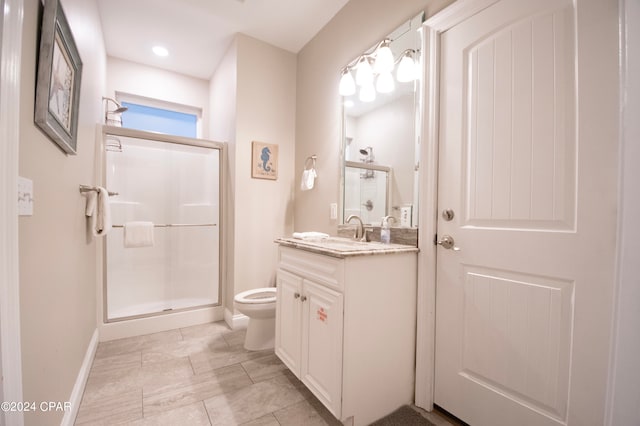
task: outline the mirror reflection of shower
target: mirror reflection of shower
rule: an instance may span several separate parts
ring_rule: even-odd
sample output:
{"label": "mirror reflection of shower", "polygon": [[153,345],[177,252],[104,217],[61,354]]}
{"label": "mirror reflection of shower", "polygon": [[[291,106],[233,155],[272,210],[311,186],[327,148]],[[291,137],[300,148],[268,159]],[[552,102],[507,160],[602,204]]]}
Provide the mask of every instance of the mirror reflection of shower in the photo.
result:
{"label": "mirror reflection of shower", "polygon": [[367,146],[365,149],[361,149],[359,150],[360,154],[364,156],[365,157],[361,160],[366,163],[372,163],[376,160],[373,154],[373,149],[371,146]]}
{"label": "mirror reflection of shower", "polygon": [[[104,102],[105,120],[105,124],[108,125],[118,127],[122,127],[122,119],[121,114],[129,109],[125,106],[123,106],[113,98],[105,97],[101,97]],[[112,103],[115,107],[115,109],[109,109],[109,104]]]}
{"label": "mirror reflection of shower", "polygon": [[[361,161],[367,164],[372,164],[375,162],[375,158],[373,154],[373,148],[370,146],[368,146],[364,149],[359,150],[360,154],[364,156]],[[370,179],[375,178],[374,170],[369,169],[361,171],[361,178],[366,179]]]}

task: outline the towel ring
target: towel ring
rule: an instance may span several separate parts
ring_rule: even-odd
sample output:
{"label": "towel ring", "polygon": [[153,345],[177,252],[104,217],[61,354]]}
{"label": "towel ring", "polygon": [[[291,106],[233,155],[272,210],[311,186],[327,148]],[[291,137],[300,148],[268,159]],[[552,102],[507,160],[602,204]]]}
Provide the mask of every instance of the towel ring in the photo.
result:
{"label": "towel ring", "polygon": [[306,170],[308,170],[307,167],[309,160],[312,160],[312,168],[315,169],[317,156],[315,155],[311,155],[313,156],[310,156],[305,159],[304,168]]}

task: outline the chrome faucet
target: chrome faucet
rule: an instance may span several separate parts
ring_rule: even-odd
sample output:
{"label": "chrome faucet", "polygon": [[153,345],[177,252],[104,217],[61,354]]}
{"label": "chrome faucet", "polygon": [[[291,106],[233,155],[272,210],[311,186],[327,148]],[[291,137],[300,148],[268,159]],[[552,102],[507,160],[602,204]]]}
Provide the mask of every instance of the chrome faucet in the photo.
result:
{"label": "chrome faucet", "polygon": [[364,228],[364,225],[361,219],[358,215],[352,214],[346,219],[345,223],[349,223],[352,219],[356,219],[358,222],[358,227],[357,227],[354,235],[354,239],[364,241],[366,241],[366,236]]}

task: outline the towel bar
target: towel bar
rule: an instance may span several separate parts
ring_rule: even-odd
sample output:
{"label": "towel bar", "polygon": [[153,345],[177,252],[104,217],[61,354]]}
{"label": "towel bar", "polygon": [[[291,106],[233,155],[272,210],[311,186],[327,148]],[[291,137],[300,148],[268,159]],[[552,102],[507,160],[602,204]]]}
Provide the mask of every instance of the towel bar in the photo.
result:
{"label": "towel bar", "polygon": [[[97,187],[85,185],[80,185],[79,188],[80,193],[84,193],[92,191],[96,191],[96,193],[99,189]],[[108,195],[111,196],[115,196],[120,195],[116,192],[114,192],[108,191]]]}
{"label": "towel bar", "polygon": [[[213,223],[209,224],[154,224],[154,227],[204,227],[217,226],[217,224]],[[112,225],[112,228],[124,228],[124,225]]]}

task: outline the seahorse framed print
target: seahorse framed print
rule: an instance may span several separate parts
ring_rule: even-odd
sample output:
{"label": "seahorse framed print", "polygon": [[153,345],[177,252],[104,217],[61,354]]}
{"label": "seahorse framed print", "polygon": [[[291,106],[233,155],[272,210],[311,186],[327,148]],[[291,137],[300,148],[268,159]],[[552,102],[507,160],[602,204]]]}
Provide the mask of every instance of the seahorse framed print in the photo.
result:
{"label": "seahorse framed print", "polygon": [[277,180],[278,172],[278,144],[270,144],[254,141],[252,143],[252,178],[266,179],[273,180]]}

